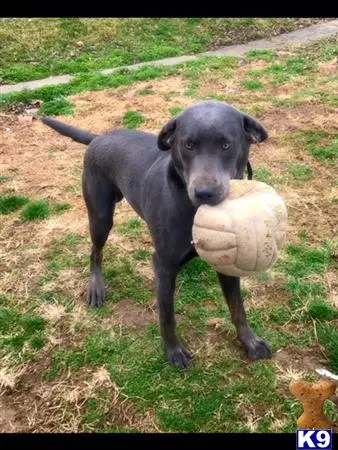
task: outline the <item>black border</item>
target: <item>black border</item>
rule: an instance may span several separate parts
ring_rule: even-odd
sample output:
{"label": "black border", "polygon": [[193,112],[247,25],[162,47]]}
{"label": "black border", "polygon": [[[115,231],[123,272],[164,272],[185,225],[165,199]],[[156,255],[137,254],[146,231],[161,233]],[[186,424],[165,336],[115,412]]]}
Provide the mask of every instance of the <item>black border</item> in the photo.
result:
{"label": "black border", "polygon": [[21,0],[12,1],[4,0],[0,2],[0,17],[240,17],[316,17],[324,17],[334,19],[337,15],[337,8],[334,1],[320,2],[303,2],[269,1],[259,3],[254,1],[242,2],[237,1],[208,3],[202,2],[194,2],[192,8],[187,2],[159,1],[150,3],[127,1],[81,2],[77,0],[70,1],[60,0],[53,2],[32,2]]}
{"label": "black border", "polygon": [[[58,1],[41,3],[22,1],[11,2],[3,0],[0,7],[0,17],[134,17],[300,17],[322,17],[336,19],[337,10],[333,1],[325,3],[321,2],[306,3],[306,7],[301,7],[301,3],[273,2],[267,2],[265,6],[252,2],[246,5],[242,2],[230,2],[226,4],[215,3],[212,8],[205,8],[205,4],[201,2],[199,7],[195,2],[193,8],[180,4],[156,2],[151,6],[142,2],[131,4],[125,2],[83,3]],[[102,443],[102,445],[122,444],[127,445],[143,444],[148,448],[154,445],[158,450],[158,445],[165,442],[169,445],[181,444],[185,445],[189,444],[196,448],[201,448],[221,444],[226,449],[240,448],[248,449],[257,447],[261,449],[270,449],[281,448],[287,450],[296,448],[296,433],[284,433],[248,434],[244,433],[218,434],[188,434],[163,433],[155,434],[108,434],[89,433],[85,434],[51,434],[1,433],[0,444],[5,448],[6,444],[11,448],[42,448],[46,449],[46,445],[56,443],[57,447],[80,444],[81,448],[92,447],[93,444]],[[338,433],[333,433],[332,449],[338,449]]]}
{"label": "black border", "polygon": [[[186,434],[167,433],[149,434],[145,433],[141,434],[134,433],[126,434],[121,433],[115,434],[111,433],[101,434],[95,433],[59,434],[55,433],[51,434],[26,434],[2,434],[0,438],[0,442],[3,448],[41,448],[46,449],[46,446],[56,444],[58,448],[74,448],[75,444],[80,445],[82,450],[87,447],[92,449],[94,444],[98,444],[107,447],[116,445],[135,446],[142,445],[142,448],[157,448],[165,443],[171,446],[188,445],[192,445],[194,449],[201,448],[205,449],[220,446],[221,449],[228,450],[236,449],[240,450],[257,448],[260,450],[266,449],[273,450],[280,448],[284,450],[296,449],[296,433],[226,433],[208,434],[206,433]],[[338,450],[338,433],[332,433],[332,450]]]}

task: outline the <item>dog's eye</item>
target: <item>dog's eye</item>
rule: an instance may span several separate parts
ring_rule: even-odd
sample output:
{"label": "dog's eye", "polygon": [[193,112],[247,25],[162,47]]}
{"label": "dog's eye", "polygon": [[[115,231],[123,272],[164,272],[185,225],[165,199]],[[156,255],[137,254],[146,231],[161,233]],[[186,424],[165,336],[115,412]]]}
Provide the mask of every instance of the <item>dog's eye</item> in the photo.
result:
{"label": "dog's eye", "polygon": [[185,148],[189,149],[187,150],[192,150],[193,146],[193,143],[189,141],[185,143]]}
{"label": "dog's eye", "polygon": [[223,143],[222,145],[222,149],[224,150],[228,150],[230,147],[231,146],[227,143]]}

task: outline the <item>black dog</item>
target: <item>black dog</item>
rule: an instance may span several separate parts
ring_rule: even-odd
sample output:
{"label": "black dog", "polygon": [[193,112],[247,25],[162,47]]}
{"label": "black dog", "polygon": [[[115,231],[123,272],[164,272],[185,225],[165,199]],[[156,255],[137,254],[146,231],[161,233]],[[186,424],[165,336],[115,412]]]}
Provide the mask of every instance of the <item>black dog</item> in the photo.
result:
{"label": "black dog", "polygon": [[[158,137],[149,133],[127,130],[115,130],[100,136],[72,127],[50,118],[42,118],[44,123],[60,133],[88,146],[84,159],[83,194],[87,206],[92,243],[91,260],[91,273],[88,288],[88,303],[94,307],[102,306],[105,291],[102,269],[102,251],[113,224],[113,216],[116,203],[125,198],[142,219],[146,221],[150,231],[155,249],[153,260],[161,331],[167,359],[174,365],[183,368],[187,367],[192,354],[180,343],[175,333],[174,296],[176,277],[183,265],[197,255],[192,243],[192,228],[195,212],[201,204],[217,205],[226,197],[230,178],[242,179],[247,164],[250,175],[251,168],[248,162],[250,144],[265,141],[268,132],[253,118],[240,112],[231,106],[220,102],[208,101],[193,105],[169,121],[163,128]],[[245,347],[249,358],[254,359],[271,357],[271,351],[268,345],[249,328],[240,293],[240,278],[217,275],[239,337]]]}

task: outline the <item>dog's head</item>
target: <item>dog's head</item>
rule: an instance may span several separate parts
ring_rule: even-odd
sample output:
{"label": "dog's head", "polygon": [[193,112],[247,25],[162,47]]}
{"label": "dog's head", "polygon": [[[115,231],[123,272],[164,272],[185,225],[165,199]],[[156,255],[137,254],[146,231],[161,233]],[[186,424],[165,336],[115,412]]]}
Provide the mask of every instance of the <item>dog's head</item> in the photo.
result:
{"label": "dog's head", "polygon": [[169,121],[162,129],[158,137],[158,146],[162,151],[171,150],[172,160],[177,171],[186,184],[189,197],[194,206],[205,204],[215,205],[221,202],[227,196],[229,185],[229,180],[235,178],[242,178],[247,163],[250,145],[264,141],[268,136],[266,131],[260,123],[249,115],[242,113],[230,105],[215,101],[205,101],[193,105]]}

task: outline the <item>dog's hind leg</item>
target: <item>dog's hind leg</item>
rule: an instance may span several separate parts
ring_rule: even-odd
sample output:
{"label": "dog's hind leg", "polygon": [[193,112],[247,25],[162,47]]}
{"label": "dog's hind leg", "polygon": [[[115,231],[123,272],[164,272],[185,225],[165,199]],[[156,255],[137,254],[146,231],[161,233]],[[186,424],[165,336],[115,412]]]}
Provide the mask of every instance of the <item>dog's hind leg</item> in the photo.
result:
{"label": "dog's hind leg", "polygon": [[89,305],[93,307],[100,307],[103,303],[105,295],[104,277],[102,271],[102,263],[103,249],[113,224],[113,216],[116,202],[122,200],[122,195],[111,182],[97,173],[91,174],[88,169],[83,176],[83,193],[88,213],[90,233],[92,242],[92,247],[90,259],[90,276],[87,293],[87,300]]}

